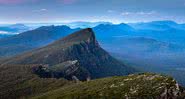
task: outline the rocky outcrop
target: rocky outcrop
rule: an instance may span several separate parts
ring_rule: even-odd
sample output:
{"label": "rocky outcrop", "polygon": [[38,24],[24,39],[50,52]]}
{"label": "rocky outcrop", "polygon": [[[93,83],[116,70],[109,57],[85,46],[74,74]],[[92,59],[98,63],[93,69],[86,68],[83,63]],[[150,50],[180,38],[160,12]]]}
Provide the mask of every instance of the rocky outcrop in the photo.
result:
{"label": "rocky outcrop", "polygon": [[184,88],[183,88],[180,86],[179,85],[176,81],[176,84],[175,85],[168,88],[167,87],[163,90],[165,91],[160,95],[159,99],[184,99],[185,97],[185,92]]}

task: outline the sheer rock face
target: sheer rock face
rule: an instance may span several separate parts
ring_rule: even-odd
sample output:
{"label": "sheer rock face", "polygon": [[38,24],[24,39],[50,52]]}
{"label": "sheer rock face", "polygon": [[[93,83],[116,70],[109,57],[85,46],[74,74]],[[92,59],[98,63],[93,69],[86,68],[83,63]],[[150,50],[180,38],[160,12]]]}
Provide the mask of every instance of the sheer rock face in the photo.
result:
{"label": "sheer rock face", "polygon": [[104,50],[100,47],[95,37],[95,35],[91,28],[87,28],[74,33],[47,46],[32,51],[24,54],[13,57],[3,61],[2,63],[5,64],[48,64],[50,68],[51,67],[68,61],[72,61],[77,60],[81,71],[82,72],[86,71],[87,72],[83,74],[89,74],[88,79],[90,75],[91,78],[99,78],[103,77],[112,76],[127,75],[131,73],[134,73],[136,70],[131,67],[126,66],[122,63],[118,61],[111,56]]}

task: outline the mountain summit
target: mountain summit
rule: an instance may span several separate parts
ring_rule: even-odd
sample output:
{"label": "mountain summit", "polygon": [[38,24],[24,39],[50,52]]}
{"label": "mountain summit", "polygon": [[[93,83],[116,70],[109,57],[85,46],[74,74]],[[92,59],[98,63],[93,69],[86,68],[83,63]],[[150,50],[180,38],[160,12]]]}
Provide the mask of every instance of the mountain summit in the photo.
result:
{"label": "mountain summit", "polygon": [[126,66],[122,63],[115,59],[111,56],[104,50],[100,47],[95,37],[95,35],[92,29],[91,28],[87,28],[74,33],[55,42],[46,46],[14,57],[4,60],[3,64],[41,64],[46,66],[47,65],[52,72],[58,76],[62,75],[62,77],[64,76],[70,79],[71,77],[75,76],[78,78],[84,79],[88,77],[93,78],[100,78],[110,76],[128,75],[128,74],[136,72],[134,71],[136,70],[131,67]]}
{"label": "mountain summit", "polygon": [[94,45],[95,46],[99,46],[98,42],[96,40],[95,35],[92,29],[90,28],[86,28],[88,29],[84,29],[70,35],[66,37],[63,37],[65,38],[59,40],[52,44],[50,45],[52,46],[56,46],[60,45],[64,47],[68,47],[73,45],[85,43]]}

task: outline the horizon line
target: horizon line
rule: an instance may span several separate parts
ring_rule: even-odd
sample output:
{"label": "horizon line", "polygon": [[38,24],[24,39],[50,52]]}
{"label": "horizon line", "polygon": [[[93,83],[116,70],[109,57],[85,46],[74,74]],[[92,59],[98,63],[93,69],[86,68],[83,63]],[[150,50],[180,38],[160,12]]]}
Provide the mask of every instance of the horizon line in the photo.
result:
{"label": "horizon line", "polygon": [[7,24],[7,25],[10,24],[66,24],[78,22],[85,22],[94,23],[103,22],[107,23],[105,22],[114,24],[129,23],[146,23],[150,22],[163,21],[169,21],[174,22],[178,24],[184,24],[185,22],[178,22],[174,20],[157,20],[147,21],[143,21],[129,22],[124,22],[122,21],[118,22],[104,21],[84,21],[78,20],[80,21],[55,21],[51,22],[53,21],[49,22],[11,22],[7,23],[3,22],[1,23],[0,21],[0,25]]}

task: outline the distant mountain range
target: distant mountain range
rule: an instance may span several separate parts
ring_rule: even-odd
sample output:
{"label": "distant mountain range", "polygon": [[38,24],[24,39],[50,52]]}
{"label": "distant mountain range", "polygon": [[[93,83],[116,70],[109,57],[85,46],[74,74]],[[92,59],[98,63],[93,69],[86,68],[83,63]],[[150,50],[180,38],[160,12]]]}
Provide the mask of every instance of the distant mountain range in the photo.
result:
{"label": "distant mountain range", "polygon": [[[129,53],[127,52],[135,53],[135,55],[138,54],[144,55],[148,53],[149,54],[157,53],[161,52],[166,53],[176,53],[181,52],[185,50],[184,47],[180,46],[180,45],[164,42],[155,40],[155,39],[143,37],[122,37],[116,36],[113,38],[111,38],[112,40],[108,42],[109,41],[105,41],[102,45],[105,49],[111,52],[118,53]],[[112,47],[114,48],[116,49],[112,49]]]}
{"label": "distant mountain range", "polygon": [[91,28],[101,24],[113,24],[109,22],[88,22],[78,21],[76,22],[68,22],[64,23],[66,22],[51,23],[22,23],[25,24],[27,26],[28,26],[33,29],[43,26],[49,26],[53,25],[57,26],[66,25],[70,27],[71,28],[90,28],[91,26]]}
{"label": "distant mountain range", "polygon": [[1,25],[0,28],[0,34],[8,34],[6,35],[11,34],[16,34],[21,33],[25,31],[28,31],[30,28],[29,27],[24,25],[25,24],[14,24],[12,25]]}
{"label": "distant mountain range", "polygon": [[31,29],[23,24],[13,24],[11,25],[0,25],[0,39],[3,38],[4,38],[16,35],[17,34],[30,30]]}
{"label": "distant mountain range", "polygon": [[183,24],[177,24],[176,22],[172,21],[151,21],[153,22],[139,23],[130,23],[129,25],[136,29],[143,30],[156,30],[161,31],[173,29],[180,29],[185,30],[184,28],[185,28]]}
{"label": "distant mountain range", "polygon": [[105,24],[103,25],[109,24],[113,24],[109,22],[72,22],[70,23],[63,23],[63,25],[66,25],[72,28],[92,28],[101,24]]}

